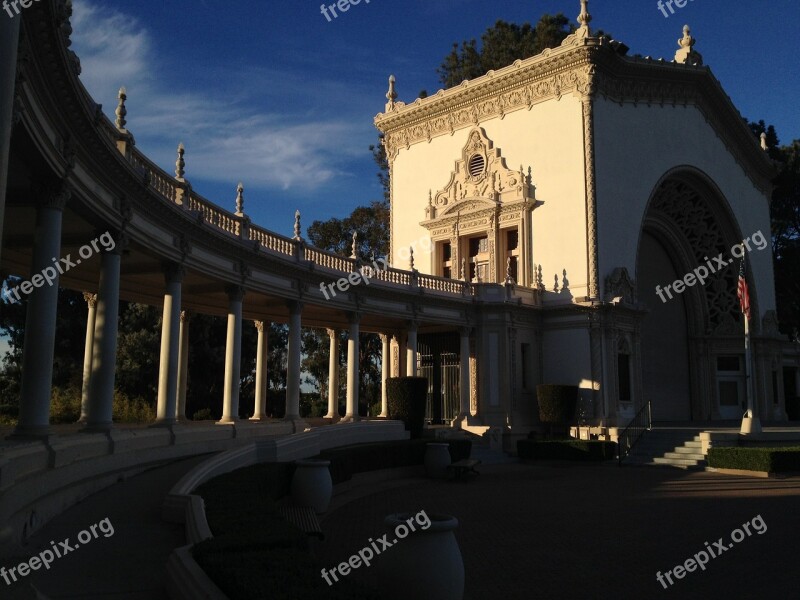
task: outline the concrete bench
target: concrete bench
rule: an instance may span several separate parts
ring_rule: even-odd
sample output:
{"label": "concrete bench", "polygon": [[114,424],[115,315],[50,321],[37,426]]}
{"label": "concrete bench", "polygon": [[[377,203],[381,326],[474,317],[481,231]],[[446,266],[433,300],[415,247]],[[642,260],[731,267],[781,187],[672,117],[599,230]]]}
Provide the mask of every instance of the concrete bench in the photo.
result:
{"label": "concrete bench", "polygon": [[278,508],[278,512],[290,523],[299,529],[308,536],[317,538],[323,542],[325,537],[314,509],[310,507],[303,507],[291,505],[285,505]]}
{"label": "concrete bench", "polygon": [[476,459],[463,459],[447,466],[447,470],[452,473],[453,473],[456,479],[466,478],[471,473],[477,475],[480,473],[475,468],[482,463],[481,461]]}

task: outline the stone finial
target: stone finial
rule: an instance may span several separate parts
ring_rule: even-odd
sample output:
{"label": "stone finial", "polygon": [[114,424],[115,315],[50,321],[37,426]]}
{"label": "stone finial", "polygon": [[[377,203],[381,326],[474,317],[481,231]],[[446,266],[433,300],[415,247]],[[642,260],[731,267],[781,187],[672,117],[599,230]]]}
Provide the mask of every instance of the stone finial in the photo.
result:
{"label": "stone finial", "polygon": [[536,287],[541,291],[545,291],[545,286],[543,280],[543,273],[542,266],[540,263],[538,266],[538,270],[535,270],[536,274]]}
{"label": "stone finial", "polygon": [[414,257],[414,251],[413,247],[414,246],[410,247],[410,254],[409,258],[410,270],[413,271],[415,270]]}
{"label": "stone finial", "polygon": [[760,142],[762,150],[767,151],[768,149],[767,138],[767,134],[763,131],[760,136]]}
{"label": "stone finial", "polygon": [[244,195],[243,197],[244,189],[243,185],[240,181],[237,186],[236,209],[236,215],[240,217],[244,215],[243,209],[244,205]]}
{"label": "stone finial", "polygon": [[185,159],[184,161],[185,147],[182,142],[178,144],[177,152],[178,156],[175,165],[176,166],[175,175],[177,179],[182,180],[184,179],[185,171]]}
{"label": "stone finial", "polygon": [[395,106],[395,100],[398,98],[395,87],[396,79],[394,75],[390,75],[389,80],[389,88],[386,95],[387,101],[385,109],[387,112],[393,110]]}
{"label": "stone finial", "polygon": [[351,254],[350,258],[352,259],[356,259],[358,258],[358,254],[357,249],[358,248],[357,233],[356,231],[353,231],[352,238]]}
{"label": "stone finial", "polygon": [[559,291],[559,285],[558,274],[555,274],[554,277],[554,286],[553,291],[556,293],[560,292]]}
{"label": "stone finial", "polygon": [[588,0],[581,0],[581,12],[577,18],[581,30],[585,30],[587,36],[590,35],[589,23],[592,21],[592,17],[588,11]]}
{"label": "stone finial", "polygon": [[697,40],[691,35],[691,31],[689,25],[684,25],[683,30],[683,37],[677,41],[679,48],[675,55],[675,63],[699,66],[703,64],[702,55],[694,50],[694,46]]}
{"label": "stone finial", "polygon": [[426,219],[432,219],[436,217],[436,209],[433,204],[432,191],[433,190],[429,190],[428,205],[425,210]]}
{"label": "stone finial", "polygon": [[301,223],[300,219],[301,217],[299,209],[295,212],[294,235],[293,239],[297,241],[302,240],[301,231]]}
{"label": "stone finial", "polygon": [[124,131],[126,127],[126,120],[127,110],[125,105],[127,98],[126,88],[124,86],[119,89],[118,96],[118,105],[115,112],[116,116],[116,120],[115,123],[117,128]]}

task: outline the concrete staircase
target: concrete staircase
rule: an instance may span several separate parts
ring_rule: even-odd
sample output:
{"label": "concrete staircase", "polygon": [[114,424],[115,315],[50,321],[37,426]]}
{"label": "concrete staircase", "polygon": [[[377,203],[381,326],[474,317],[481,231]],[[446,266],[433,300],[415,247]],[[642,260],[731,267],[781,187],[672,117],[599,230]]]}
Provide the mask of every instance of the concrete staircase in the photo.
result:
{"label": "concrete staircase", "polygon": [[645,432],[633,448],[630,455],[622,462],[627,465],[663,465],[687,469],[704,469],[707,465],[706,458],[701,449],[700,430],[696,429],[664,428],[655,428]]}

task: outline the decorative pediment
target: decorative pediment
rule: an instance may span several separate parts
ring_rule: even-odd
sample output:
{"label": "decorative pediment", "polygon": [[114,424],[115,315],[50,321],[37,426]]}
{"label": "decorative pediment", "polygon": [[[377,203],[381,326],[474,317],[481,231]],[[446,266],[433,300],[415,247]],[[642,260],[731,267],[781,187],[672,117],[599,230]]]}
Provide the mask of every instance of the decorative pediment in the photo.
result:
{"label": "decorative pediment", "polygon": [[505,204],[521,202],[535,203],[535,188],[531,181],[531,170],[526,174],[522,167],[518,170],[512,170],[508,168],[500,151],[487,136],[483,128],[476,127],[471,132],[446,186],[435,194],[430,194],[425,220],[429,220],[462,211],[479,210]]}

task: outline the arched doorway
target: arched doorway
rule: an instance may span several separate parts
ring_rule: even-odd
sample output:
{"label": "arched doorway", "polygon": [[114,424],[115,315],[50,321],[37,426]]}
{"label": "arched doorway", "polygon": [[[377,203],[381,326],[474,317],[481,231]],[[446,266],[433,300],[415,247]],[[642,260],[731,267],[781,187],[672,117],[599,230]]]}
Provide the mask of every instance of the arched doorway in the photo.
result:
{"label": "arched doorway", "polygon": [[[650,200],[641,231],[637,256],[637,288],[639,300],[650,310],[641,323],[642,392],[645,399],[651,400],[653,421],[677,421],[728,418],[738,413],[742,399],[731,393],[730,372],[719,370],[743,351],[741,318],[736,295],[738,260],[721,268],[715,258],[730,261],[730,250],[742,237],[724,197],[705,175],[688,167],[670,173],[657,185]],[[710,272],[702,283],[695,277],[686,278],[702,265]]]}
{"label": "arched doorway", "polygon": [[665,302],[656,293],[656,286],[662,288],[682,276],[663,244],[651,231],[644,231],[640,242],[638,262],[647,267],[640,270],[638,281],[639,298],[644,299],[650,311],[643,320],[641,333],[642,337],[642,378],[643,394],[652,402],[652,418],[656,421],[682,421],[691,419],[691,395],[687,309],[685,298],[677,296],[670,299],[662,292]]}

